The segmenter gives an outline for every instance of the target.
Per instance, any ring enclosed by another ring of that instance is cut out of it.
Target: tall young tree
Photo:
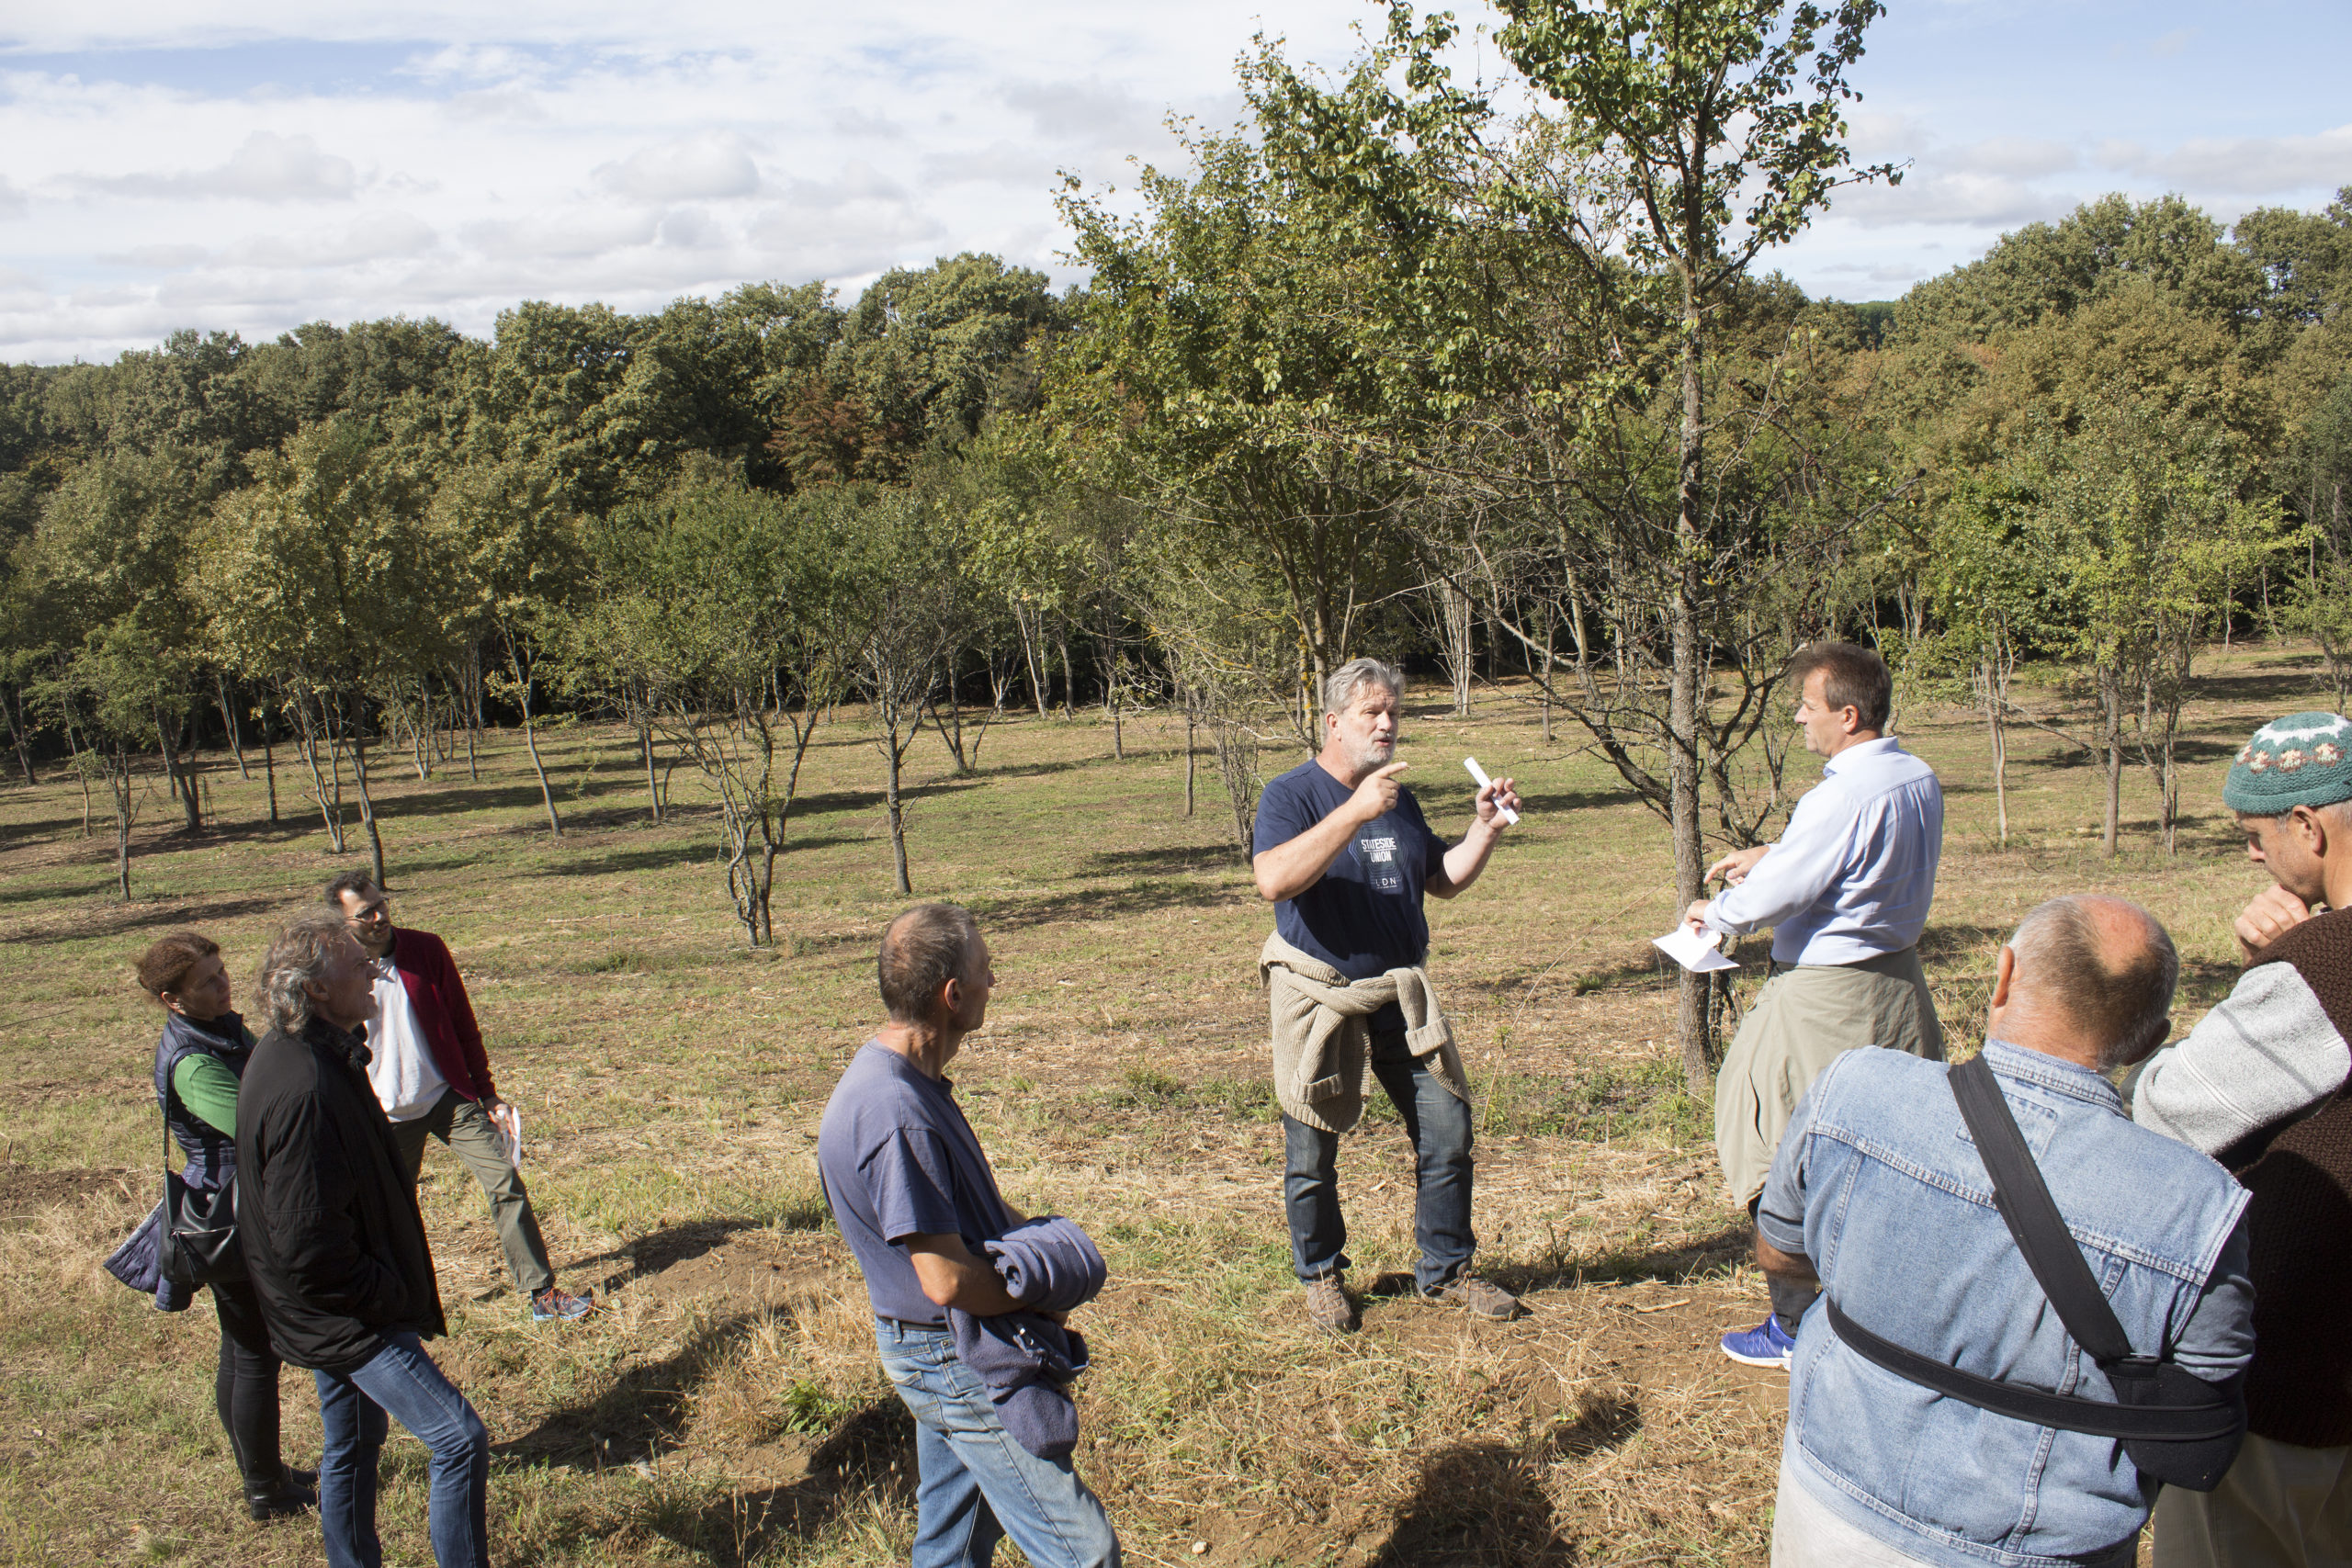
[[[1672,541],[1679,581],[1668,613],[1671,663],[1668,739],[1678,907],[1700,898],[1706,862],[1701,808],[1706,668],[1701,628],[1712,558],[1725,546],[1708,487],[1704,367],[1720,310],[1758,256],[1797,235],[1842,185],[1900,176],[1892,165],[1856,166],[1845,142],[1844,105],[1857,96],[1846,75],[1863,52],[1864,29],[1884,11],[1878,0],[1843,0],[1833,6],[1771,0],[1499,0],[1510,20],[1497,37],[1506,58],[1555,103],[1573,130],[1621,160],[1642,220],[1627,232],[1634,259],[1668,273],[1679,293],[1680,417]],[[1678,1023],[1687,1073],[1696,1087],[1713,1066],[1702,979],[1684,975]]]

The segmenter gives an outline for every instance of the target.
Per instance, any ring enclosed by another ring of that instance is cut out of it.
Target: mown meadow
[[[1480,692],[1469,718],[1416,702],[1401,756],[1434,824],[1458,833],[1472,794],[1461,755],[1517,776],[1529,810],[1473,893],[1434,909],[1431,965],[1475,1077],[1482,1131],[1476,1212],[1484,1268],[1527,1297],[1523,1321],[1483,1326],[1409,1301],[1411,1168],[1394,1117],[1373,1114],[1341,1155],[1365,1331],[1338,1342],[1312,1331],[1289,1273],[1254,955],[1267,926],[1204,769],[1197,814],[1185,816],[1182,716],[1129,716],[1120,760],[1104,724],[1014,714],[989,735],[976,776],[956,777],[935,738],[910,756],[909,837],[916,894],[970,905],[995,947],[998,999],[952,1076],[1014,1202],[1078,1218],[1103,1246],[1114,1283],[1080,1320],[1094,1346],[1080,1460],[1138,1563],[1763,1563],[1785,1382],[1720,1359],[1713,1337],[1760,1316],[1764,1293],[1713,1168],[1708,1110],[1685,1098],[1671,1036],[1674,992],[1647,942],[1675,913],[1667,831],[1561,724],[1546,746],[1532,709],[1509,690]],[[725,897],[713,818],[681,773],[669,818],[651,823],[632,736],[583,723],[541,736],[568,830],[551,838],[519,735],[492,736],[480,778],[376,774],[397,919],[444,934],[464,969],[502,1086],[527,1118],[527,1175],[563,1280],[596,1288],[603,1310],[574,1329],[533,1329],[509,1288],[480,1193],[444,1151],[429,1152],[422,1193],[453,1329],[433,1350],[492,1429],[492,1560],[502,1564],[879,1563],[902,1559],[912,1516],[910,1427],[873,1361],[863,1291],[814,1186],[814,1127],[834,1076],[875,1021],[873,945],[896,908],[877,756],[856,710],[844,708],[813,750],[776,886],[775,948],[748,951]],[[245,1522],[211,1403],[210,1307],[166,1317],[103,1275],[98,1261],[154,1200],[158,1128],[148,1078],[156,1018],[129,966],[154,934],[194,926],[225,944],[243,1002],[270,924],[341,867],[289,768],[271,827],[262,781],[205,754],[211,825],[189,836],[152,778],[136,835],[130,902],[114,897],[111,824],[52,763],[46,783],[0,789],[0,1562],[320,1562],[313,1527]],[[1951,815],[1937,913],[1924,946],[1949,1032],[1973,1034],[2001,934],[2033,902],[2065,890],[2120,892],[2154,909],[2184,950],[2184,1026],[2230,984],[2229,918],[2258,885],[2217,801],[2227,757],[2261,719],[2315,702],[2316,656],[2286,645],[2211,657],[2193,701],[2178,855],[2163,853],[2149,777],[2128,778],[2122,853],[2101,853],[2098,763],[2039,731],[2015,742],[2008,847],[1997,846],[1981,720],[1914,698],[1902,728],[1945,778]],[[387,1454],[383,1523],[391,1562],[425,1562],[423,1450],[397,1432]],[[316,1456],[317,1412],[305,1376],[286,1378],[289,1457]]]

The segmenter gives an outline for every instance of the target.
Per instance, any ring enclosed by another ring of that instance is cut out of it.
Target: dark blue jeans
[[[488,1568],[486,1516],[489,1446],[486,1430],[468,1401],[439,1371],[413,1333],[386,1334],[382,1349],[366,1364],[349,1374],[314,1373],[320,1397],[323,1438],[319,1487],[320,1522],[330,1568],[380,1568],[383,1556],[376,1525],[379,1456],[388,1433],[388,1414],[424,1443],[430,1453],[429,1529],[437,1568]]]
[[[1416,1240],[1419,1253],[1415,1278],[1421,1292],[1434,1292],[1467,1271],[1476,1243],[1471,1228],[1473,1122],[1470,1105],[1449,1090],[1430,1069],[1429,1059],[1411,1055],[1402,1030],[1373,1032],[1370,1062],[1374,1076],[1400,1115],[1417,1159]],[[1347,1269],[1346,1232],[1335,1172],[1339,1136],[1283,1116],[1287,1162],[1283,1187],[1296,1274],[1304,1281]]]

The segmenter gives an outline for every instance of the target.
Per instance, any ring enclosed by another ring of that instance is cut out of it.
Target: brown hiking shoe
[[[1465,1275],[1449,1282],[1435,1292],[1422,1292],[1421,1299],[1432,1304],[1464,1307],[1473,1316],[1490,1321],[1504,1322],[1516,1318],[1523,1310],[1517,1297],[1493,1283],[1478,1278]]]
[[[1339,1335],[1354,1332],[1359,1326],[1358,1313],[1344,1288],[1340,1276],[1330,1274],[1318,1277],[1308,1283],[1306,1296],[1307,1313],[1312,1322],[1326,1334]]]

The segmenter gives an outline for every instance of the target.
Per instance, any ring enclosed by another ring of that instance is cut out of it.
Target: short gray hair
[[[964,908],[942,902],[914,906],[893,919],[885,931],[877,960],[877,978],[881,998],[890,1019],[900,1023],[926,1022],[942,987],[949,979],[968,980],[979,933],[974,918]]]
[[[314,1018],[314,1001],[306,989],[306,982],[323,981],[331,960],[343,943],[355,942],[341,914],[316,908],[297,915],[273,937],[261,966],[257,987],[272,1026],[289,1036],[305,1033]]]
[[[1359,657],[1346,662],[1331,672],[1324,682],[1323,711],[1327,714],[1337,714],[1344,711],[1359,688],[1367,684],[1379,684],[1401,701],[1404,682],[1403,676],[1396,668],[1383,661],[1368,657]]]
[[[2081,1027],[2098,1049],[2099,1069],[2107,1072],[2139,1062],[2163,1043],[2180,967],[2177,953],[2166,931],[2148,911],[2125,900],[2073,896],[2050,900],[2028,913],[2007,942],[2030,984]],[[2118,953],[2094,919],[2094,906],[2112,905],[2137,914],[2144,927],[2145,941],[2136,948]]]

